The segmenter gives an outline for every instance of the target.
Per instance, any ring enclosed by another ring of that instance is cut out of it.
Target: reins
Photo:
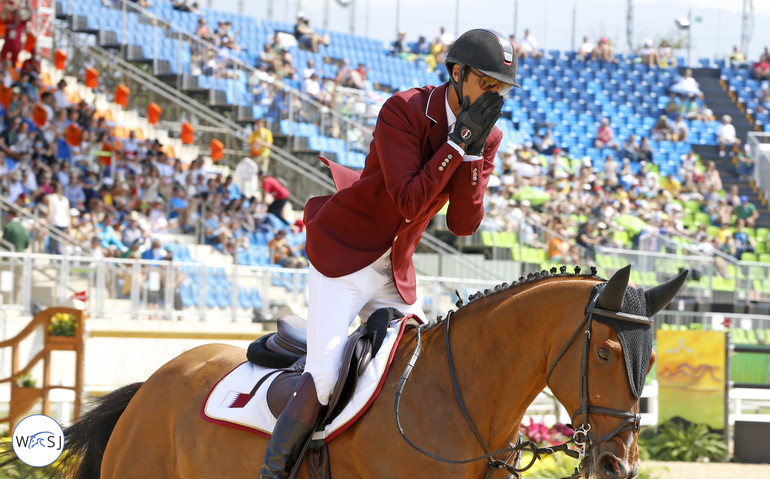
[[[445,320],[445,340],[451,380],[457,403],[467,423],[483,450],[486,454],[474,458],[457,460],[445,458],[432,453],[418,446],[407,437],[400,422],[400,403],[405,385],[422,351],[421,331],[429,325],[422,325],[417,328],[415,348],[401,376],[395,393],[394,404],[394,412],[396,424],[400,434],[407,444],[419,452],[435,460],[446,463],[459,465],[471,463],[484,459],[488,459],[488,468],[484,478],[490,478],[495,471],[505,469],[512,477],[519,478],[521,473],[531,468],[542,456],[562,452],[574,458],[578,457],[577,451],[569,449],[568,445],[572,440],[559,445],[541,448],[533,441],[522,441],[520,436],[516,444],[509,443],[509,447],[491,452],[479,432],[465,407],[454,370],[449,338],[449,326],[452,313],[450,310]],[[520,467],[521,451],[529,451],[533,456],[530,462],[524,467]],[[494,455],[509,454],[505,460],[494,459]]]
[[[584,340],[581,357],[580,374],[580,407],[571,417],[573,425],[578,416],[582,416],[582,424],[577,428],[573,428],[574,433],[568,441],[552,447],[539,448],[533,441],[522,441],[520,435],[516,444],[509,443],[509,447],[491,452],[475,425],[466,408],[461,394],[454,368],[450,344],[449,331],[452,310],[448,313],[445,321],[445,343],[451,381],[457,404],[468,425],[485,454],[471,459],[457,460],[444,458],[419,447],[407,437],[400,422],[399,408],[405,385],[422,351],[421,331],[428,325],[421,325],[416,332],[416,343],[414,351],[401,376],[394,396],[394,412],[396,424],[400,435],[413,448],[424,455],[441,462],[460,465],[486,459],[489,465],[484,479],[489,479],[496,470],[504,469],[510,474],[509,478],[519,478],[521,473],[531,468],[542,456],[562,452],[575,459],[582,459],[594,445],[601,443],[629,430],[638,431],[640,427],[641,414],[597,406],[588,405],[588,362],[590,351],[591,331],[594,315],[643,324],[653,324],[653,320],[649,317],[620,312],[609,311],[596,307],[600,294],[595,294],[585,309],[585,316],[549,368],[546,377],[546,385],[555,367],[580,332],[584,330]],[[591,427],[589,420],[589,414],[617,417],[623,420],[615,429],[593,441],[589,434]],[[520,468],[521,451],[529,451],[533,456],[530,462],[524,467]],[[573,479],[581,477],[577,467],[574,473],[565,479]],[[494,457],[503,454],[509,454],[505,461]],[[579,451],[569,449],[570,442],[579,447]]]

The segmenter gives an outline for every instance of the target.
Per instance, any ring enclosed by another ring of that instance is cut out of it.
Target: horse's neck
[[[527,408],[546,385],[546,376],[550,350],[563,347],[565,331],[577,326],[570,324],[566,329],[561,311],[568,312],[571,305],[563,301],[570,296],[564,288],[555,284],[534,286],[540,291],[524,291],[517,297],[495,302],[495,298],[485,298],[460,310],[450,319],[450,343],[457,381],[463,400],[479,430],[490,439],[490,448],[516,438],[515,433]],[[445,329],[441,328],[430,341],[430,356],[446,364]],[[581,298],[586,295],[582,293],[575,296]],[[576,317],[574,304],[572,314]]]

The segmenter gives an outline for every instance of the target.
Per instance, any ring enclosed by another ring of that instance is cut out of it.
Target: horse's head
[[[583,477],[593,479],[632,479],[638,474],[638,449],[636,443],[639,427],[639,401],[646,376],[655,359],[652,344],[654,334],[652,317],[675,297],[687,278],[687,271],[668,282],[646,291],[628,286],[630,265],[618,271],[610,280],[594,287],[583,321],[562,347],[549,352],[550,365],[547,382],[555,395],[571,414],[576,444],[582,446],[584,454],[580,464],[580,472]]]

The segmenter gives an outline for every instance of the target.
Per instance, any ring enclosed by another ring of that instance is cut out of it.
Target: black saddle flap
[[[322,422],[322,427],[330,423],[346,406],[356,389],[357,381],[379,349],[386,334],[388,326],[393,319],[400,318],[404,315],[394,308],[384,308],[374,312],[369,319],[348,337],[337,383],[331,393],[327,415]],[[283,368],[291,367],[292,370],[281,373],[273,380],[267,392],[268,407],[276,418],[280,415],[294,390],[295,386],[303,371],[304,363],[287,348],[283,348],[280,356],[287,364]],[[284,334],[288,329],[282,331],[280,320],[278,333],[261,338],[250,345],[248,353],[259,350],[261,354],[274,360],[277,353],[273,348],[282,346],[289,333]],[[293,325],[297,325],[296,318],[304,322],[301,318],[290,317]],[[261,349],[254,346],[261,341],[264,343]],[[251,361],[264,366],[263,362]]]

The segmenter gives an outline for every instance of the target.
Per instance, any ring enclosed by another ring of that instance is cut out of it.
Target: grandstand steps
[[[145,71],[186,94],[192,99],[239,123],[246,124],[251,123],[254,119],[251,108],[234,105],[227,99],[226,92],[218,89],[197,87],[197,78],[186,75],[173,75],[170,61],[153,59],[152,45],[147,47],[141,45],[120,43],[117,32],[103,30],[90,27],[87,17],[75,15],[68,16],[66,15],[61,18],[66,20],[70,29],[75,32],[94,35],[97,45],[103,48],[119,52],[124,59]],[[194,84],[190,79],[195,79]]]
[[[753,125],[731,97],[720,81],[720,73],[718,69],[706,68],[693,69],[693,76],[699,84],[701,90],[704,94],[704,100],[718,120],[724,115],[730,115],[738,137],[745,145],[748,132],[753,130]],[[734,184],[738,186],[740,195],[744,195],[760,210],[760,216],[756,223],[755,227],[770,227],[770,213],[763,205],[762,199],[748,181],[740,179],[737,175],[737,170],[730,155],[720,157],[718,147],[711,145],[693,145],[693,150],[701,157],[701,161],[705,164],[709,161],[714,161],[720,173],[724,190],[729,191]]]

